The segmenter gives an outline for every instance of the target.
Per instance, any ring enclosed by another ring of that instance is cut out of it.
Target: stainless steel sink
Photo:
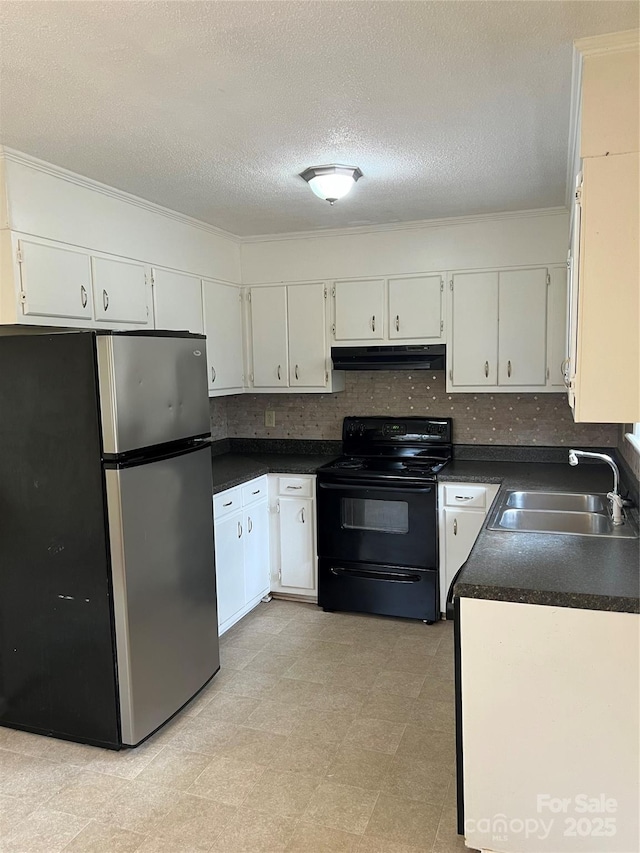
[[[596,494],[522,491],[507,491],[497,506],[492,512],[487,529],[510,532],[545,533],[591,536],[614,538],[638,538],[638,529],[627,512],[624,525],[613,525],[608,509],[606,495]]]
[[[523,509],[594,513],[607,511],[606,496],[594,494],[524,491],[514,491],[509,493],[505,506]]]

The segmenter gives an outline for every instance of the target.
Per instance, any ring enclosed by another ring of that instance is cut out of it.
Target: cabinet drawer
[[[484,486],[457,485],[451,484],[443,487],[444,497],[444,504],[448,506],[485,508],[486,504],[486,490]]]
[[[314,493],[314,483],[312,478],[290,477],[278,477],[278,493],[283,496],[308,497],[313,497]]]
[[[266,475],[242,485],[242,505],[246,506],[259,500],[267,497],[268,490],[267,487],[267,477]]]
[[[241,487],[236,487],[214,496],[213,500],[214,512],[214,518],[218,519],[242,508],[242,491]]]

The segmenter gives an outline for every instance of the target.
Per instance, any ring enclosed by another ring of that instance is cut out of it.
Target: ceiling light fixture
[[[316,196],[327,201],[332,205],[339,199],[345,196],[364,173],[357,167],[333,164],[306,168],[299,176],[306,181]]]

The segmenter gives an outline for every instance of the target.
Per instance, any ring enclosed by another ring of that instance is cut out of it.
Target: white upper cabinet
[[[288,387],[288,345],[287,322],[287,290],[285,286],[268,286],[266,287],[254,287],[250,289],[251,321],[251,337],[253,361],[253,387]]]
[[[287,287],[289,350],[289,383],[291,387],[317,387],[326,385],[328,381],[326,357],[327,343],[326,314],[326,287],[324,283],[307,284]]]
[[[152,273],[155,328],[167,330],[185,330],[193,333],[204,334],[201,282],[199,278],[172,271],[160,269],[154,269]]]
[[[207,338],[206,344],[208,367],[208,377],[210,397],[219,394],[242,393],[244,380],[241,291],[239,287],[214,281],[203,280],[202,285],[204,313],[204,327]]]
[[[106,325],[124,323],[144,325],[149,322],[145,268],[142,264],[129,261],[98,257],[92,257],[92,279],[95,310],[95,319]]]
[[[452,296],[450,356],[450,381],[453,386],[495,386],[497,381],[498,337],[498,273],[491,272],[455,274],[452,283],[453,291]]]
[[[528,386],[544,386],[546,381],[547,275],[548,271],[544,268],[503,272],[499,273],[499,299],[498,316],[499,320],[498,349],[499,356],[498,381],[499,385]]]
[[[92,320],[91,263],[89,255],[58,246],[20,239],[18,243],[18,253],[20,276],[20,289],[23,315],[80,319]]]
[[[388,282],[388,300],[389,304],[388,333],[389,338],[401,340],[412,339],[440,339],[442,332],[442,301],[444,282],[442,275],[432,275],[428,276],[391,278]]]
[[[371,279],[369,280],[349,280],[335,281],[333,289],[334,296],[335,330],[335,341],[375,341],[384,339],[384,297],[385,283],[384,279]]]

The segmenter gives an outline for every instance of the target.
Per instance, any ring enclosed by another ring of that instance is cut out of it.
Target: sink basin
[[[546,533],[591,536],[614,538],[638,538],[638,532],[635,524],[627,512],[624,525],[614,526],[609,515],[606,496],[598,494],[522,491],[507,491],[498,506],[493,510],[487,529],[508,532]]]
[[[606,513],[607,509],[604,496],[593,494],[523,491],[514,491],[509,493],[505,506],[523,509],[591,513]]]

